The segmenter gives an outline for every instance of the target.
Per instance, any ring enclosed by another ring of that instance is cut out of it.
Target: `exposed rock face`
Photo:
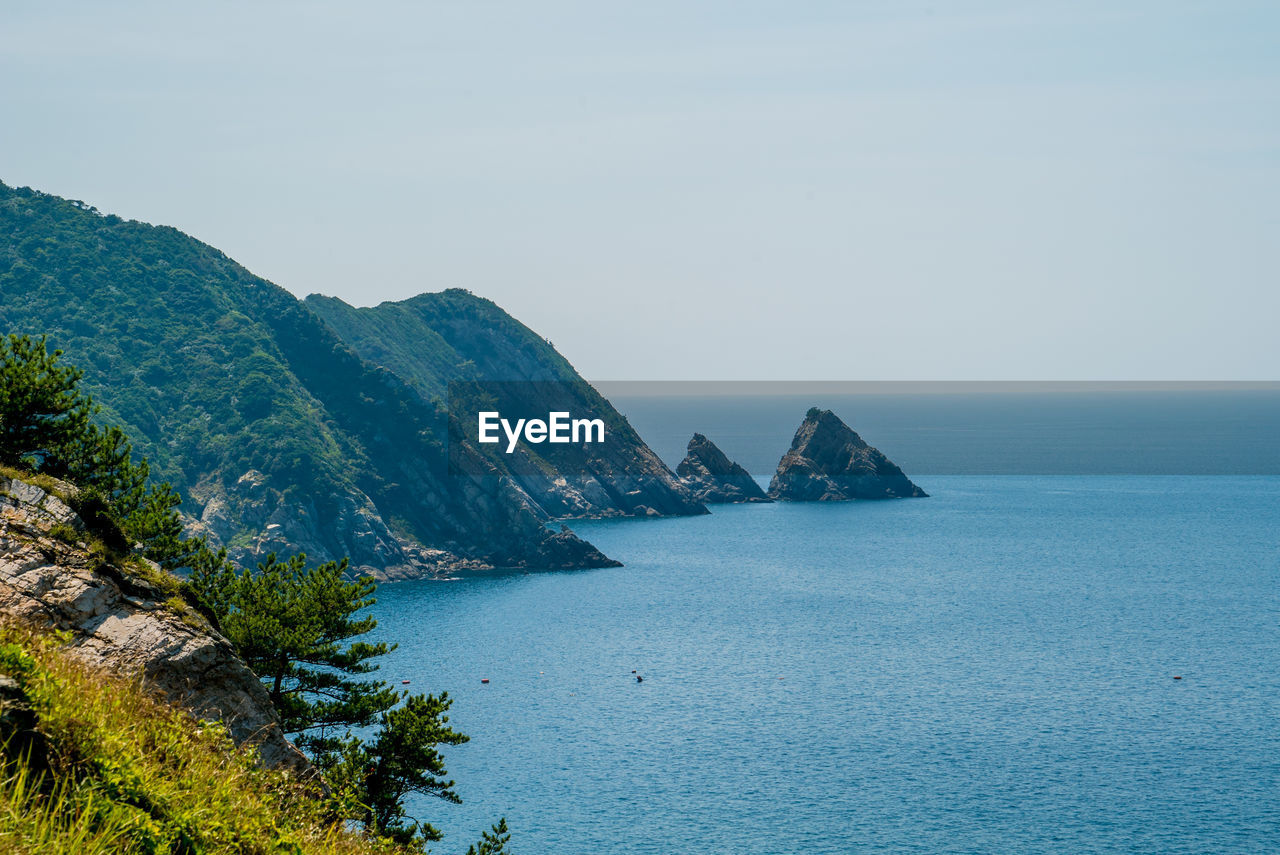
[[[26,482],[0,478],[0,613],[72,632],[72,654],[89,664],[132,675],[200,718],[223,721],[237,744],[254,744],[264,764],[306,773],[312,769],[303,755],[286,739],[264,687],[224,639],[193,611],[180,612],[155,585],[115,568],[97,568],[86,550],[51,536],[51,529],[58,524],[80,531],[84,524],[61,500]]]
[[[767,502],[771,501],[750,474],[736,462],[731,461],[715,444],[702,434],[695,433],[688,444],[687,455],[677,467],[676,472],[698,502],[709,503]]]
[[[783,456],[771,481],[768,495],[774,499],[794,501],[839,501],[855,499],[875,499],[925,497],[926,493],[908,479],[901,469],[865,441],[830,411],[812,408],[795,434],[789,451]]]
[[[357,490],[331,497],[328,507],[321,511],[310,496],[291,496],[279,489],[260,470],[248,469],[230,486],[211,479],[191,489],[193,502],[204,502],[199,518],[185,517],[187,536],[204,536],[213,547],[227,547],[232,560],[244,566],[251,566],[271,551],[281,554],[304,552],[317,563],[332,559],[345,549],[352,575],[370,575],[381,580],[392,578],[418,578],[435,575],[437,566],[465,560],[444,550],[436,550],[436,560],[422,561],[424,553],[417,543],[394,535],[367,495]],[[245,534],[246,527],[257,534]]]

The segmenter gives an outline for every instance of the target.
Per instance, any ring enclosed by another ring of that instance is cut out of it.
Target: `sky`
[[[4,2],[0,12],[0,180],[82,200],[112,214],[179,227],[299,296],[319,291],[362,306],[456,286],[490,298],[554,343],[589,380],[1280,380],[1280,5],[1273,2],[929,2],[413,2]]]

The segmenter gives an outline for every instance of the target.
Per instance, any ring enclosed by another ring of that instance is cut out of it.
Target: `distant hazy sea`
[[[1182,401],[1129,403],[861,401],[855,411],[830,401],[746,402],[743,410],[703,408],[689,425],[685,406],[620,407],[669,461],[695,428],[708,434],[764,479],[809,404],[829,405],[904,466],[933,498],[875,503],[726,506],[707,517],[574,523],[574,529],[627,566],[609,570],[501,575],[443,583],[398,583],[379,590],[380,635],[400,642],[383,676],[454,696],[453,720],[473,741],[447,753],[464,805],[418,800],[412,807],[449,833],[437,851],[460,851],[488,823],[506,815],[519,853],[1172,852],[1280,852],[1280,478],[1273,475],[948,475],[960,465],[1016,472],[1035,465],[1055,472],[1142,466],[1165,472],[1275,468],[1276,402],[1245,395],[1233,403],[1252,423]]]
[[[694,394],[697,384],[666,384],[683,394],[661,394],[662,384],[607,384],[608,396],[654,450],[672,466],[681,460],[692,432],[704,433],[755,476],[769,478],[809,406],[831,409],[910,474],[1280,474],[1280,384],[1246,388],[1223,384],[1215,388],[1181,389],[1169,383],[1135,391],[1112,384],[1096,384],[1083,391],[1053,391],[1059,384],[1034,384],[1031,391],[1009,391],[1025,384],[935,384],[928,395],[910,391],[916,384],[865,384],[896,391],[851,393],[820,391],[804,394]]]

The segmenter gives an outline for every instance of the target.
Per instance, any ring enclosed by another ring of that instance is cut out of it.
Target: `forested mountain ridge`
[[[248,271],[217,250],[176,230],[104,215],[81,203],[0,183],[0,333],[43,335],[85,371],[84,386],[104,408],[103,419],[124,426],[138,452],[151,460],[155,477],[171,481],[186,497],[183,509],[198,530],[243,562],[271,551],[305,550],[316,561],[350,555],[353,569],[389,577],[421,575],[456,566],[579,567],[612,563],[569,532],[550,533],[538,506],[517,486],[476,462],[472,478],[450,478],[445,451],[447,421],[442,413],[392,373],[360,358],[316,315],[288,292]]]
[[[474,413],[488,407],[506,414],[544,418],[551,410],[603,419],[608,440],[601,444],[521,445],[511,454],[496,446],[477,444],[470,423],[454,426],[501,473],[515,480],[551,518],[611,515],[690,515],[707,511],[633,429],[627,420],[545,340],[491,301],[457,288],[366,308],[355,308],[335,298],[312,295],[304,300],[356,353],[403,378],[424,400],[450,404],[454,412]]]

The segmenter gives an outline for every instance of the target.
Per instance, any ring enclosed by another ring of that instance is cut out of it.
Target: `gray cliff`
[[[794,437],[790,448],[780,461],[767,493],[771,498],[788,501],[840,501],[858,499],[876,499],[926,497],[926,493],[908,479],[902,470],[875,448],[869,445],[831,411],[814,408],[809,410]]]
[[[688,444],[686,456],[677,467],[676,472],[695,500],[706,504],[726,503],[771,502],[759,485],[743,467],[732,461],[707,437],[699,433],[695,433]]]

